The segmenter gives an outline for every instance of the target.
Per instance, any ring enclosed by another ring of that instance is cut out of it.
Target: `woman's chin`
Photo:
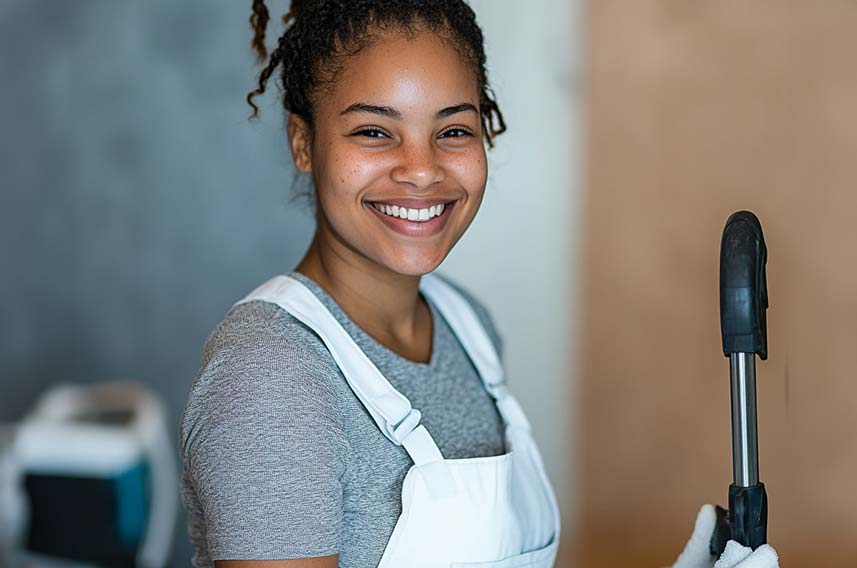
[[[434,271],[442,262],[447,254],[441,255],[412,257],[405,259],[400,258],[383,263],[388,269],[399,274],[413,276],[420,276]]]

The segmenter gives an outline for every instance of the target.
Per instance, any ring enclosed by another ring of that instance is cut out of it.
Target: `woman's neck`
[[[390,349],[408,359],[426,363],[430,359],[431,351],[432,324],[430,311],[419,293],[420,276],[413,276],[396,273],[363,256],[334,239],[321,238],[317,232],[307,252],[295,270],[309,277],[325,289],[354,322],[375,339]]]

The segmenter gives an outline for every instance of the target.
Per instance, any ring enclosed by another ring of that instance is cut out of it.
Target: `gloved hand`
[[[769,545],[763,545],[754,551],[734,541],[729,541],[721,557],[715,562],[715,558],[711,556],[709,547],[716,523],[716,515],[714,507],[710,503],[702,506],[698,513],[693,532],[687,544],[672,568],[779,568],[777,552]]]

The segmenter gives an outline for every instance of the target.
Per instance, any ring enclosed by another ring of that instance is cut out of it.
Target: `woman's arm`
[[[183,494],[188,505],[189,528],[193,524],[199,563],[209,560],[320,558],[338,552],[343,514],[344,477],[349,448],[339,409],[338,393],[332,386],[342,379],[323,342],[301,323],[270,303],[252,302],[233,309],[207,343],[203,366],[190,396],[182,421]],[[269,564],[273,566],[335,566],[336,560],[321,565],[315,559],[297,563]],[[258,562],[247,566],[269,566]]]
[[[215,561],[215,568],[337,568],[338,559],[338,555],[324,557],[289,560],[223,560]]]

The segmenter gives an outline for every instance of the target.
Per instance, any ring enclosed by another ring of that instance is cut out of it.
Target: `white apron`
[[[560,518],[557,503],[525,415],[504,384],[501,364],[489,337],[469,303],[440,277],[431,274],[421,277],[420,291],[437,309],[454,332],[474,364],[488,393],[493,397],[504,422],[507,453],[497,456],[445,460],[427,429],[420,424],[421,415],[402,394],[395,390],[318,298],[302,282],[288,276],[275,276],[238,303],[259,300],[277,304],[319,334],[353,391],[389,440],[405,448],[414,463],[404,478],[401,513],[378,568],[552,568],[556,556],[560,530]]]

